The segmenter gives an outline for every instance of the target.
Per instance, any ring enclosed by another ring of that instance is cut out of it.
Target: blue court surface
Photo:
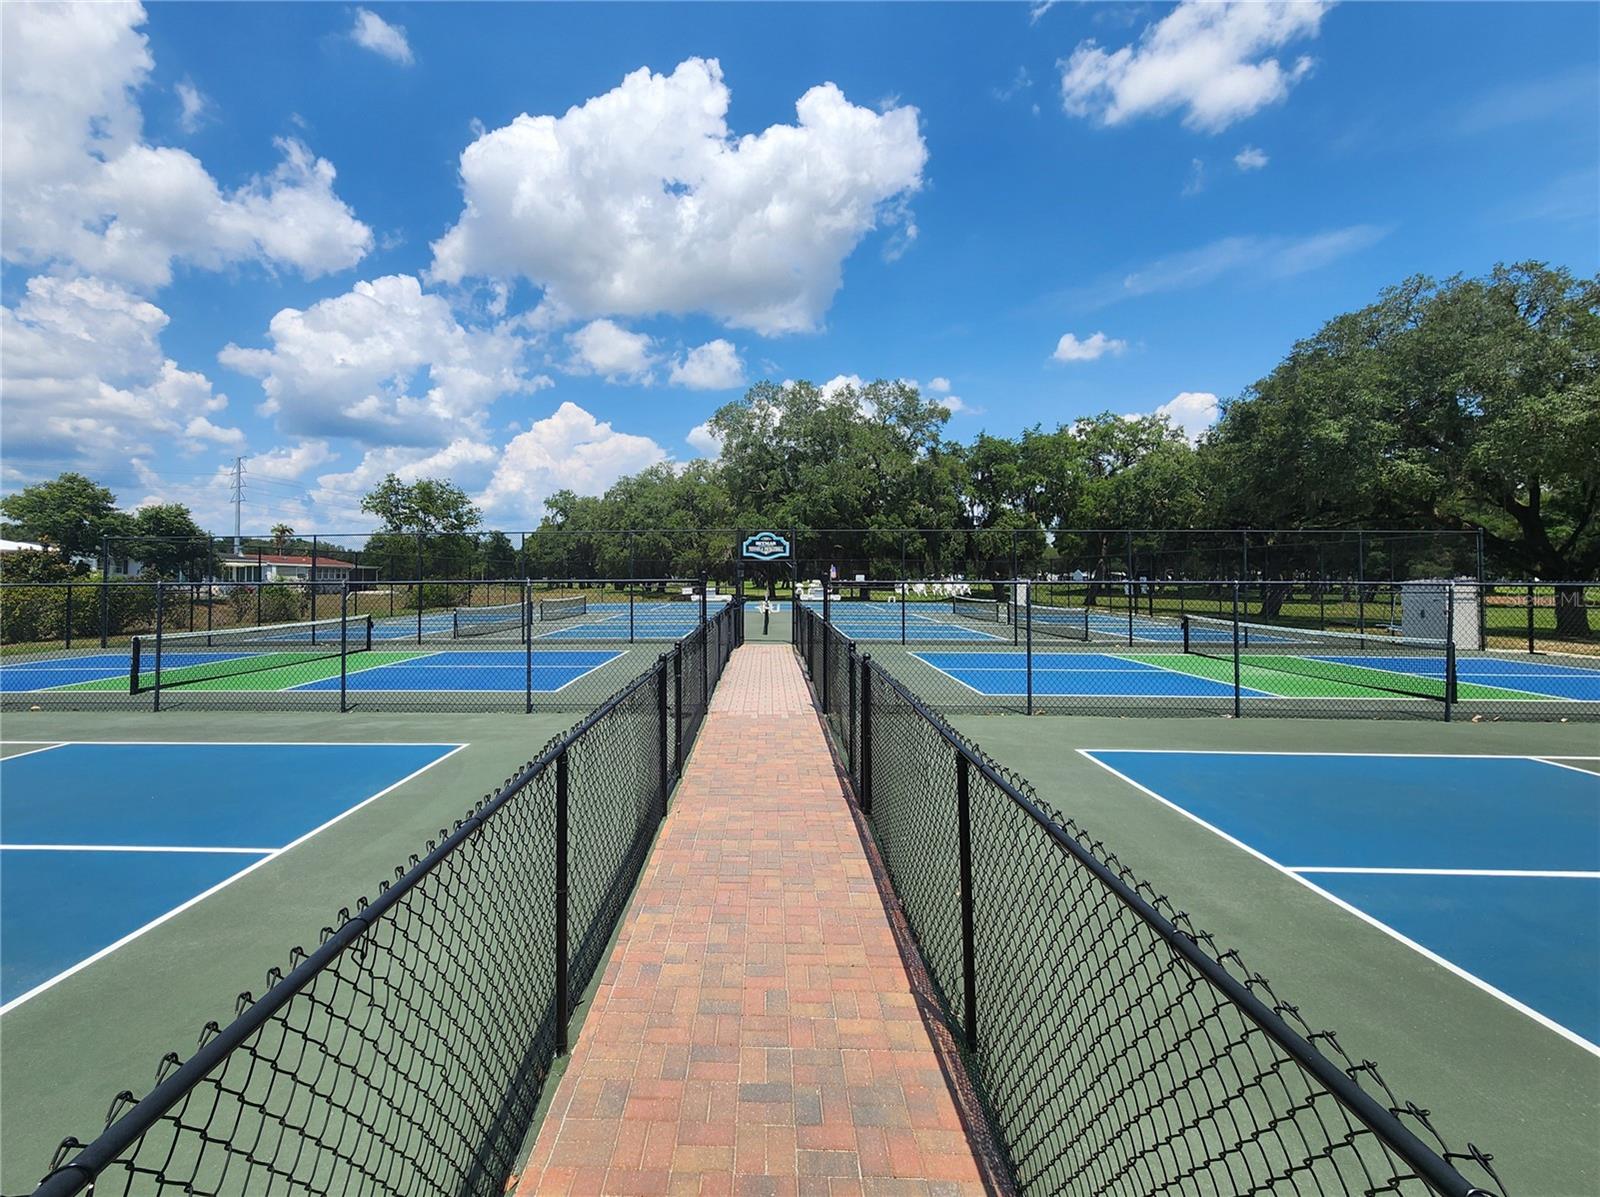
[[[1568,1038],[1599,1052],[1600,1046],[1600,773],[1528,757],[1081,750],[1087,758],[1407,942]]]
[[[246,872],[273,858],[460,749],[454,744],[66,743],[0,757],[0,1013]],[[290,774],[316,777],[315,786],[285,784]]]
[[[1182,672],[1186,655],[1040,651],[1036,647],[1033,656],[1033,693],[1044,696],[1231,697],[1232,681],[1219,681]],[[1458,684],[1494,687],[1495,694],[1462,690],[1463,703],[1479,697],[1505,700],[1518,694],[1544,699],[1600,702],[1600,669],[1523,658],[1461,657],[1457,662]],[[910,654],[978,694],[995,697],[1016,697],[1027,693],[1027,654],[1020,651],[935,651]],[[1299,654],[1307,661],[1365,671],[1375,670],[1443,681],[1446,667],[1442,658],[1385,655],[1375,652],[1357,655]],[[1305,697],[1308,684],[1299,680],[1291,686],[1299,694],[1279,694],[1243,686],[1240,693],[1247,698]],[[1271,656],[1254,650],[1243,658],[1250,678],[1261,685],[1265,672],[1251,664],[1252,656]]]
[[[1130,657],[1096,652],[1043,653],[1035,651],[1033,658],[1033,693],[1038,696],[1233,697],[1232,684],[1176,671]],[[1025,652],[936,651],[909,654],[978,694],[995,697],[1023,696],[1027,691],[1027,658]],[[1271,698],[1277,696],[1245,687],[1241,692],[1247,697]]]
[[[419,655],[406,660],[370,667],[361,665],[359,656],[351,658],[346,684],[350,692],[523,692],[527,684],[527,656],[519,650],[447,650]],[[531,687],[536,692],[556,692],[622,655],[618,650],[534,649]],[[334,676],[286,688],[293,691],[339,691],[340,679]]]
[[[366,665],[367,656],[359,651],[348,658],[347,688],[353,692],[524,692],[528,682],[526,652],[521,648],[495,649],[429,649],[426,643],[412,653],[403,643],[395,643],[401,659]],[[0,665],[0,693],[32,692],[94,683],[99,691],[113,685],[124,694],[131,664],[129,652],[108,651],[77,657],[38,661],[13,661]],[[169,683],[170,688],[223,689],[232,693],[251,692],[339,691],[338,660],[330,657],[312,681],[299,680],[318,668],[297,671],[290,668],[240,672],[225,682]],[[532,690],[552,694],[623,655],[623,650],[534,647]],[[222,651],[166,653],[163,664],[170,677],[186,667],[250,661],[252,654]]]

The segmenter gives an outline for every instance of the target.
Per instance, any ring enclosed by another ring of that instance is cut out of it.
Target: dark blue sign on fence
[[[789,538],[770,531],[761,531],[745,538],[742,543],[741,556],[746,559],[765,561],[786,560],[792,556],[792,547]]]

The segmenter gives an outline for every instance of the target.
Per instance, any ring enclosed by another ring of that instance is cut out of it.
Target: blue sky
[[[1481,273],[1498,261],[1542,259],[1591,275],[1600,265],[1600,7],[1591,4],[373,5],[8,5],[4,11],[3,303],[0,480],[6,490],[76,467],[112,486],[124,503],[182,500],[210,527],[232,528],[226,477],[236,453],[246,455],[246,526],[360,531],[359,495],[386,472],[455,477],[500,527],[532,527],[553,489],[598,493],[623,472],[716,450],[699,425],[754,379],[911,378],[953,407],[948,434],[1006,433],[1098,412],[1168,412],[1192,433],[1320,323],[1411,274]]]

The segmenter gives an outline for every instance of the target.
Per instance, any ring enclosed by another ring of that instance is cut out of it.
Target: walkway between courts
[[[918,967],[905,964],[795,655],[787,645],[749,644],[736,651],[729,663],[517,1191],[521,1194],[959,1194],[987,1192],[951,1088],[961,1077],[942,1026],[929,1029],[919,1010]]]

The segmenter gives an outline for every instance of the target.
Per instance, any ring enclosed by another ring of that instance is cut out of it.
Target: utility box
[[[1401,584],[1401,637],[1443,641],[1450,637],[1458,649],[1479,650],[1483,644],[1481,617],[1480,586],[1476,581],[1422,580]]]

